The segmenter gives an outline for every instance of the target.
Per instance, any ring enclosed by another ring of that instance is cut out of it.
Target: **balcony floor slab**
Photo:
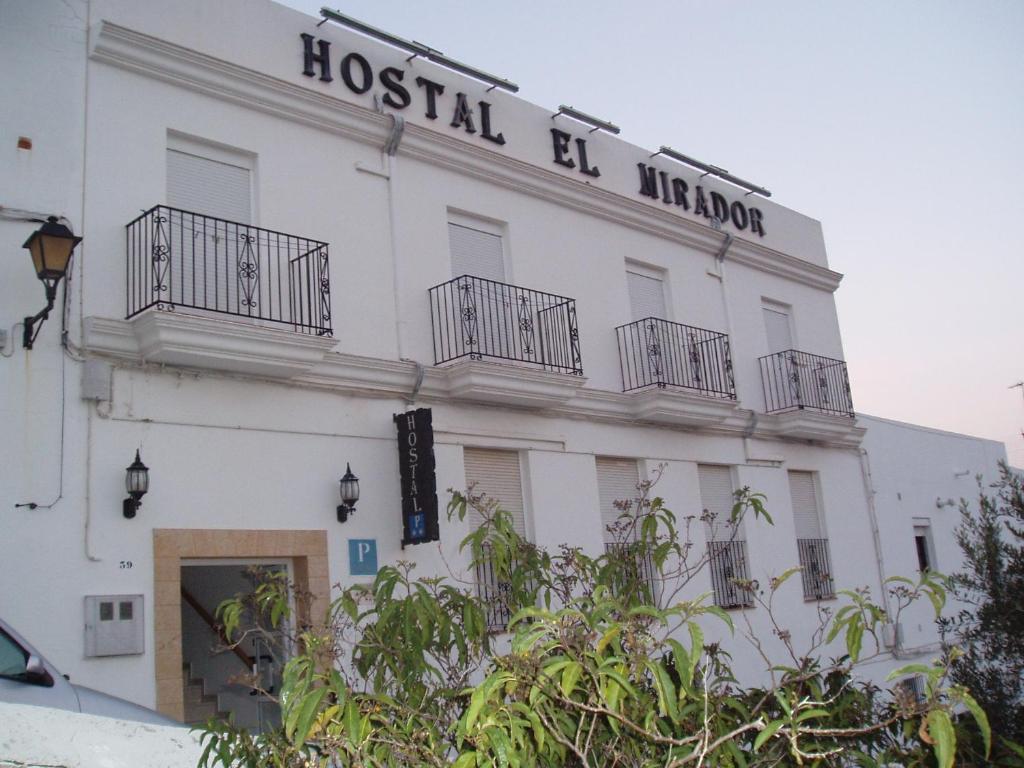
[[[532,369],[525,367],[473,360],[464,360],[437,370],[444,371],[448,394],[453,398],[474,402],[537,408],[551,408],[567,403],[588,381],[582,376]]]
[[[280,328],[217,317],[150,309],[122,324],[109,322],[99,318],[88,318],[86,322],[86,346],[92,349],[113,352],[145,362],[224,371],[266,377],[288,379],[301,375],[320,363],[337,342],[333,338],[307,335]]]
[[[723,422],[737,411],[738,406],[735,400],[703,396],[697,393],[679,389],[652,388],[627,394],[630,400],[631,413],[637,420],[653,423],[697,428],[713,426]]]

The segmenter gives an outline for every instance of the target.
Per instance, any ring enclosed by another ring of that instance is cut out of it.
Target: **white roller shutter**
[[[737,529],[733,538],[733,528],[730,522],[732,508],[735,502],[730,467],[715,465],[698,465],[698,475],[702,508],[714,515],[714,523],[708,526],[710,540],[725,541],[731,538],[740,541],[745,539],[742,523]]]
[[[796,535],[797,539],[824,539],[818,508],[814,477],[813,473],[806,471],[789,471],[788,475],[794,518]]]
[[[596,461],[600,507],[605,542],[614,541],[608,530],[608,526],[617,522],[623,511],[615,506],[615,501],[635,501],[638,494],[637,486],[640,481],[638,465],[636,460],[598,457]]]
[[[633,322],[649,317],[667,319],[667,313],[663,281],[658,278],[630,271],[626,272],[631,311]]]
[[[448,222],[452,267],[452,276],[469,275],[501,282],[505,280],[503,261],[502,238],[498,235],[459,224]]]
[[[769,351],[773,353],[793,349],[793,345],[790,327],[790,319],[787,313],[779,310],[763,307],[763,312]]]
[[[522,536],[526,537],[524,510],[519,454],[517,452],[475,448],[465,448],[464,456],[467,485],[472,485],[474,494],[482,494],[497,501],[500,507],[512,516],[514,529]],[[478,513],[471,509],[469,515],[470,522],[475,527],[482,523],[482,519]]]
[[[245,224],[251,223],[251,182],[249,169],[210,159],[174,149],[167,149],[167,203],[172,207],[212,217]]]

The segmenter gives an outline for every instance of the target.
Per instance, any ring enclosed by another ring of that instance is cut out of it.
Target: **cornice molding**
[[[760,414],[751,433],[752,412],[731,400],[715,399],[680,390],[653,390],[625,393],[587,388],[583,377],[484,361],[463,361],[447,367],[425,367],[416,400],[426,404],[460,404],[494,406],[556,418],[566,418],[634,426],[652,426],[689,432],[782,441],[813,442],[824,446],[847,448],[859,446],[866,430],[849,418],[803,411],[773,415]],[[139,368],[151,363],[278,381],[285,380],[292,386],[325,389],[353,396],[410,400],[420,371],[416,363],[366,357],[332,350],[335,341],[247,323],[152,309],[129,321],[89,316],[84,323],[84,352]]]
[[[261,73],[103,20],[90,29],[90,59],[108,64],[285,119],[325,130],[377,148],[383,145],[390,131],[390,116]],[[723,235],[709,226],[636,199],[584,183],[448,135],[408,123],[398,154],[423,161],[666,239],[711,255],[720,249]],[[842,274],[742,238],[735,238],[726,259],[833,293],[842,279]]]

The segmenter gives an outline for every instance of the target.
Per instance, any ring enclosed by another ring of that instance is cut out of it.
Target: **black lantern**
[[[24,318],[23,345],[25,349],[31,349],[41,326],[54,306],[58,282],[65,276],[74,249],[83,238],[74,235],[69,228],[59,223],[57,217],[50,216],[45,223],[26,240],[23,247],[29,250],[37,276],[44,283],[47,302],[47,306],[36,315]]]
[[[337,507],[337,517],[339,522],[343,523],[347,521],[349,515],[354,513],[356,503],[359,499],[360,492],[359,485],[359,479],[352,473],[349,463],[346,466],[346,472],[339,482],[339,490],[342,504]]]
[[[126,470],[126,488],[129,495],[123,502],[123,516],[128,519],[134,518],[138,509],[141,505],[141,498],[147,493],[149,485],[149,469],[142,463],[138,449],[135,460]]]

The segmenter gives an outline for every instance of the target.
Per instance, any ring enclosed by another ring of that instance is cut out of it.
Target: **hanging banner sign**
[[[402,505],[403,529],[402,546],[439,540],[438,505],[433,444],[432,411],[426,407],[392,416],[397,426]]]

